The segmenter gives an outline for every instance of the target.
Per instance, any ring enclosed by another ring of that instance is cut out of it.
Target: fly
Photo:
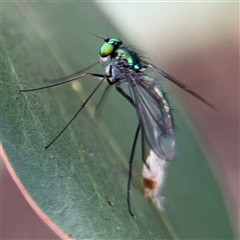
[[[107,81],[109,85],[115,85],[116,90],[135,108],[138,118],[138,125],[135,134],[129,161],[129,172],[127,192],[127,202],[129,213],[134,217],[130,204],[130,185],[132,170],[132,164],[137,140],[140,130],[141,130],[148,144],[151,151],[159,158],[166,161],[173,159],[175,151],[175,140],[174,135],[173,120],[169,103],[160,84],[153,78],[147,75],[145,71],[147,69],[152,70],[169,80],[202,102],[215,109],[215,107],[209,103],[199,95],[177,80],[152,64],[140,58],[134,50],[124,45],[120,39],[116,38],[106,38],[103,45],[100,47],[99,52],[100,59],[91,65],[82,70],[68,76],[54,80],[56,83],[47,86],[31,89],[23,89],[18,92],[25,92],[36,91],[64,84],[88,76],[96,77],[101,79],[99,83],[83,103],[75,114],[65,126],[58,134],[45,148],[46,149],[55,142],[58,138],[66,129],[78,115],[103,82]],[[100,63],[105,67],[106,74],[89,73],[87,70]],[[126,92],[120,84],[127,83],[130,92]],[[104,64],[105,59],[109,60],[108,64]]]

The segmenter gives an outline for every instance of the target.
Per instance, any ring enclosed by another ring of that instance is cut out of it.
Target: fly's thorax
[[[138,56],[136,52],[129,50],[131,49],[126,48],[122,47],[124,48],[119,48],[116,52],[117,54],[115,58],[118,60],[123,60],[127,61],[129,67],[132,68],[137,71],[142,69],[142,65]]]
[[[105,67],[105,74],[109,76],[108,79],[112,82],[122,82],[126,81],[126,75],[129,69],[127,64],[126,61],[121,60],[119,61],[115,60],[117,59],[112,59],[108,65],[106,66]]]
[[[129,69],[127,64],[126,61],[121,60],[119,61],[115,59],[113,59],[108,66],[108,69],[105,69],[109,71],[109,75],[113,76],[112,77],[112,79],[117,79],[118,82],[122,82],[126,81],[126,75]]]

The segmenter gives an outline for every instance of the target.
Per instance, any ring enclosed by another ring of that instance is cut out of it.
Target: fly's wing
[[[143,131],[145,135],[150,148],[159,157],[165,160],[170,160],[174,157],[175,143],[173,125],[170,107],[168,102],[159,84],[149,77],[145,75],[141,72],[135,73],[132,72],[132,74],[129,74],[126,79],[129,85],[129,89],[132,97],[134,101],[138,117]]]
[[[185,85],[176,79],[160,69],[153,65],[145,61],[142,61],[142,64],[146,67],[151,69],[158,73],[173,83],[188,93],[202,102],[215,110],[218,110],[218,108],[210,103],[198,94],[190,89],[190,88]]]

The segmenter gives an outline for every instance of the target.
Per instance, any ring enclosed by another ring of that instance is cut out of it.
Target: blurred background
[[[180,107],[185,109],[193,123],[192,129],[198,132],[199,137],[207,148],[213,160],[209,163],[212,167],[224,196],[225,202],[234,228],[237,235],[239,223],[239,2],[193,2],[189,3],[179,2],[175,3],[153,2],[106,2],[98,1],[97,6],[107,19],[103,28],[105,32],[100,31],[94,26],[94,22],[98,21],[89,8],[89,17],[86,23],[90,31],[103,37],[107,35],[112,36],[110,23],[114,25],[128,41],[129,45],[133,45],[142,51],[154,64],[181,81],[220,109],[216,112],[171,84],[171,89],[181,101]],[[2,190],[1,195],[2,207],[2,239],[54,239],[58,238],[38,217],[28,205],[12,181],[2,163],[1,180]],[[22,11],[26,5],[20,2],[15,5]],[[26,218],[22,219],[19,208],[26,212]],[[5,1],[2,5],[2,11],[10,4]],[[34,226],[34,228],[24,229],[24,225]],[[47,7],[47,3],[43,3],[43,8]],[[60,7],[56,1],[56,9]],[[55,26],[60,27],[64,30],[64,26]],[[79,7],[83,3],[79,2]]]

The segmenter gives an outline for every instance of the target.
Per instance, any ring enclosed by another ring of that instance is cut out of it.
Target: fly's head
[[[122,45],[122,41],[120,39],[116,38],[108,38],[104,39],[105,43],[100,47],[99,52],[100,57],[105,58],[110,56],[111,58],[115,56],[116,52],[117,49]]]

